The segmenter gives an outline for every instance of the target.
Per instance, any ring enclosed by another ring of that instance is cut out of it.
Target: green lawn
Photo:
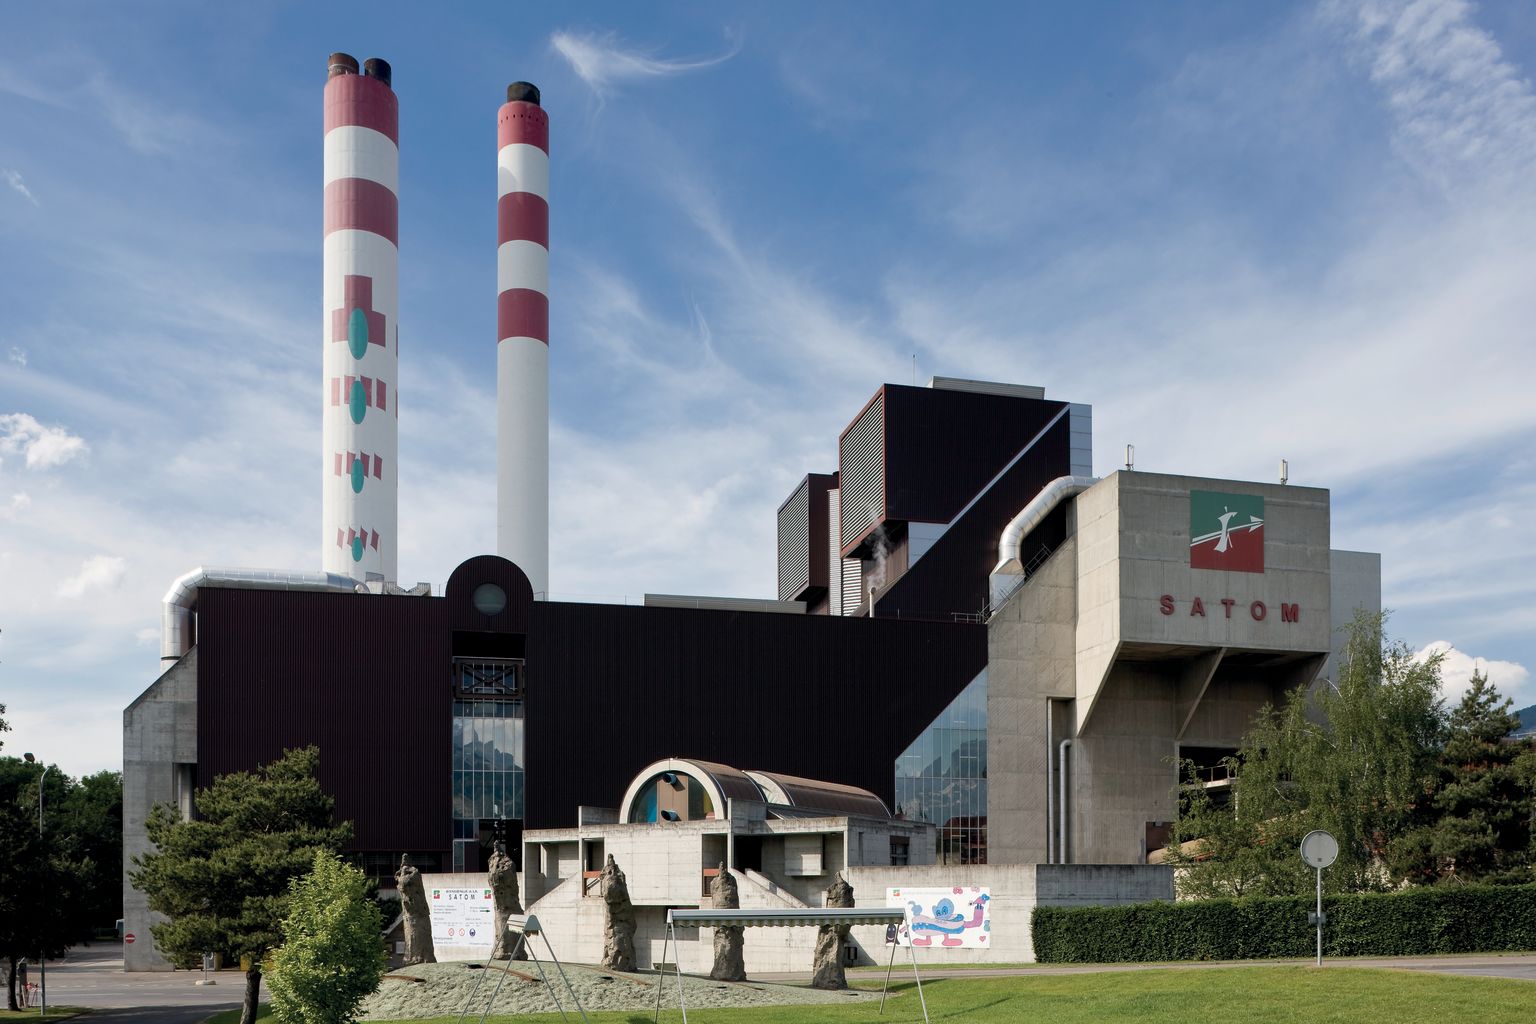
[[[985,1024],[1196,1024],[1316,1024],[1322,1022],[1417,1024],[1529,1024],[1536,1001],[1536,982],[1342,967],[1234,967],[1191,970],[1177,969],[1048,976],[935,980],[924,985],[931,1020]],[[903,984],[880,1017],[877,1002],[844,1005],[689,1011],[688,1020],[700,1024],[838,1024],[842,1022],[905,1024],[922,1020],[914,985]],[[591,1014],[594,1024],[650,1024],[653,1012],[628,1011]],[[554,1024],[562,1019],[558,1014],[489,1017],[495,1024]],[[675,1004],[663,1008],[661,1021],[676,1024],[682,1018]],[[233,1011],[214,1018],[215,1024],[234,1024],[239,1014]],[[454,1024],[456,1018],[444,1017],[412,1024]]]
[[[86,1014],[90,1012],[87,1008],[66,1005],[60,1006],[50,1005],[46,1016],[42,1016],[39,1008],[35,1007],[16,1011],[11,1011],[0,1008],[0,1021],[23,1020],[61,1020]]]

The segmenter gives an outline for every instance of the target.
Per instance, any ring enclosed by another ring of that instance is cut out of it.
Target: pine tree
[[[184,821],[170,805],[157,805],[147,818],[146,831],[155,849],[136,858],[131,880],[148,897],[149,907],[170,919],[150,927],[159,950],[178,967],[195,967],[203,952],[222,952],[229,958],[249,957],[241,1024],[255,1024],[263,960],[281,940],[281,923],[287,908],[290,882],[310,871],[317,853],[333,855],[351,838],[350,823],[333,824],[333,800],[322,791],[317,780],[318,751],[311,747],[292,751],[254,773],[238,772],[221,776],[194,797],[199,817]]]
[[[1501,698],[1496,686],[1479,671],[1474,673],[1468,690],[1449,718],[1447,740],[1440,759],[1440,781],[1432,803],[1437,819],[1410,840],[1410,848],[1421,857],[1418,864],[1420,880],[1501,881],[1530,882],[1530,793],[1516,764],[1525,748],[1507,739],[1520,725],[1509,698]]]

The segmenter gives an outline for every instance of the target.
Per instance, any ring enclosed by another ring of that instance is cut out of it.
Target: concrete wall
[[[728,830],[727,823],[710,821],[628,826],[603,830],[605,853],[613,857],[625,876],[631,900],[636,906],[697,906],[701,897],[705,859],[703,853],[704,837],[709,833],[722,834]]]
[[[988,857],[993,864],[1033,864],[1047,861],[1046,788],[1049,782],[1048,732],[1054,742],[1064,737],[1065,705],[1075,697],[1077,539],[1070,536],[990,619],[988,634]],[[1047,717],[1054,697],[1056,720],[1048,731]]]
[[[981,886],[989,888],[992,949],[923,949],[917,953],[920,969],[949,964],[1031,962],[1034,958],[1030,922],[1034,906],[1115,905],[1173,899],[1173,875],[1168,867],[1137,865],[932,865],[916,867],[851,867],[847,873],[858,907],[887,906],[887,889],[947,886]],[[600,896],[579,897],[579,885],[567,882],[528,909],[539,918],[558,956],[567,961],[594,963],[602,956],[604,905]],[[749,976],[788,971],[809,971],[812,962],[817,929],[807,928],[749,928],[744,931],[744,956]],[[667,961],[680,963],[684,973],[707,973],[712,963],[713,929],[679,930],[680,943],[667,951]],[[661,961],[665,929],[663,908],[637,908],[636,956],[642,968]],[[743,909],[780,909],[797,904],[774,893],[761,874],[734,871]],[[883,925],[853,928],[850,935],[858,950],[859,964],[886,963],[890,954]],[[910,963],[906,950],[897,950],[898,967]]]
[[[1079,550],[1077,660],[1078,713],[1084,730],[1092,730],[1096,704],[1111,662],[1129,645],[1327,653],[1330,648],[1331,614],[1329,493],[1322,489],[1144,473],[1117,472],[1077,498]],[[1263,573],[1216,571],[1190,568],[1190,493],[1193,489],[1258,495],[1265,500]],[[1288,623],[1281,611],[1282,604],[1298,606],[1299,620]],[[1163,603],[1164,594],[1173,599],[1171,612]]]
[[[1330,555],[1332,569],[1331,580],[1332,602],[1330,655],[1320,674],[1320,678],[1335,679],[1345,640],[1345,630],[1359,609],[1375,615],[1381,611],[1381,556],[1377,553],[1337,550],[1331,550]]]
[[[144,827],[150,809],[157,803],[173,804],[190,814],[192,772],[188,767],[197,763],[197,651],[195,647],[167,671],[124,711],[123,793],[124,861],[123,865],[124,933],[135,935],[135,943],[123,945],[125,971],[170,971],[172,967],[155,948],[149,926],[165,918],[149,911],[145,895],[132,887],[129,878],[133,858],[151,849]]]
[[[1133,865],[1143,863],[1146,822],[1172,820],[1176,810],[1175,686],[1170,668],[1153,664],[1115,663],[1102,692],[1092,732],[1077,736],[1069,750],[1067,819],[1069,839],[1067,855],[1068,863]]]

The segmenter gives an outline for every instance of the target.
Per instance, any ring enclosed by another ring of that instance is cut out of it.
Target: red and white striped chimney
[[[498,498],[497,552],[519,566],[530,580],[534,594],[542,599],[548,591],[548,212],[548,117],[541,107],[539,90],[528,82],[510,84],[498,117]]]
[[[322,456],[322,562],[325,570],[364,580],[372,573],[392,582],[397,576],[398,296],[398,106],[388,62],[372,57],[360,69],[354,57],[338,52],[330,56],[324,96],[324,170]]]

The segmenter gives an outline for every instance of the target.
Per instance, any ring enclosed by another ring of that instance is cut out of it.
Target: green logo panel
[[[1191,491],[1190,564],[1192,568],[1263,573],[1264,569],[1264,500],[1261,496],[1203,491]]]

